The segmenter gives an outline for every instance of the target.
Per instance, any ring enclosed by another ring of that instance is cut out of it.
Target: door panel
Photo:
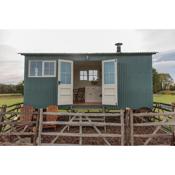
[[[73,61],[67,60],[59,60],[58,63],[58,105],[72,105],[73,103]]]
[[[102,61],[102,104],[105,105],[116,105],[118,104],[117,89],[117,60],[115,59],[111,60],[108,60]]]

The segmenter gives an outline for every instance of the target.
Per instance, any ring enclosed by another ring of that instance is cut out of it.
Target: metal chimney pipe
[[[117,53],[120,53],[121,51],[121,46],[124,44],[122,43],[115,43],[115,46],[117,46]]]

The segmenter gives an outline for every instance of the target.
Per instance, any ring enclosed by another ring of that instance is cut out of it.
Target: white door
[[[73,103],[73,61],[67,60],[59,60],[58,63],[58,105],[72,105]]]
[[[102,61],[102,104],[105,105],[116,105],[118,104],[117,87],[117,59],[112,59],[114,60],[108,60]]]

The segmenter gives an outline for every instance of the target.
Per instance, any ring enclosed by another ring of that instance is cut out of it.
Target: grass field
[[[3,104],[10,105],[17,103],[23,102],[23,97],[19,94],[0,94],[0,106],[5,105]]]
[[[17,103],[23,102],[23,97],[19,94],[0,94],[0,106],[2,106],[4,104],[9,105]],[[160,102],[170,104],[173,102],[175,102],[175,95],[158,94],[157,94],[155,94],[154,97],[154,102]]]
[[[170,104],[173,102],[175,102],[175,95],[169,94],[171,95],[163,94],[155,94],[154,97],[154,102],[158,102]]]

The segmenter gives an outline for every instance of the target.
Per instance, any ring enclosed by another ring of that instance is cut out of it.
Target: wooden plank
[[[18,143],[4,142],[2,143],[1,141],[0,144],[2,146],[33,146],[33,144],[29,143]]]
[[[153,134],[134,134],[134,137],[146,138],[151,137],[172,137],[172,134],[168,133],[164,134],[155,134],[157,135]]]
[[[24,136],[33,135],[36,133],[32,132],[0,132],[0,135],[5,136],[5,135],[9,136],[11,135],[20,136]]]
[[[135,123],[134,126],[175,126],[175,122],[174,121],[172,122],[153,122],[139,123]]]
[[[64,125],[77,126],[81,126],[79,125],[84,126],[121,126],[121,123],[111,123],[105,122],[107,123],[97,122],[92,122],[94,121],[86,122],[75,122],[71,121],[73,122],[69,121],[71,122],[67,121],[69,122],[59,121],[45,121],[44,120],[43,125],[47,124],[52,125],[52,124],[55,125]]]
[[[167,112],[163,113],[133,113],[133,116],[136,117],[148,117],[161,116],[175,116],[175,112]]]
[[[12,124],[15,125],[13,124],[17,125],[21,125],[32,124],[36,124],[36,121],[20,121],[13,120],[9,121],[6,121],[0,122],[0,124],[4,124],[3,125],[8,124]]]
[[[60,136],[75,137],[79,137],[82,136],[78,133],[64,133],[50,132],[42,132],[42,135],[49,136]],[[87,134],[83,133],[82,137],[110,137],[108,138],[112,137],[110,138],[115,137],[121,137],[121,134]]]
[[[59,144],[45,143],[41,143],[40,147],[41,146],[79,146],[79,144]]]
[[[14,104],[7,106],[7,108],[13,107],[16,106],[24,104],[22,103],[18,103]]]
[[[43,112],[43,115],[52,115],[67,116],[76,116],[74,115],[78,116],[82,116],[93,117],[97,117],[98,116],[99,117],[103,117],[107,116],[111,117],[109,116],[118,117],[120,116],[120,113],[76,113],[62,112]]]

